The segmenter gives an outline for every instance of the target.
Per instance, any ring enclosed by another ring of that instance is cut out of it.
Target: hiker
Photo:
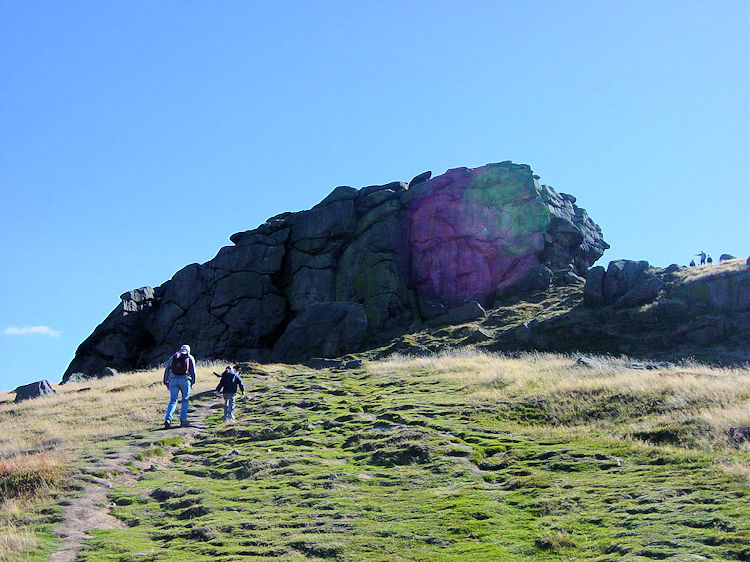
[[[165,428],[170,428],[178,397],[181,392],[180,426],[184,427],[189,425],[187,418],[190,392],[191,386],[195,384],[196,377],[195,370],[195,360],[190,353],[190,346],[182,345],[179,350],[168,358],[164,373],[163,382],[170,392],[170,399],[166,411],[164,424]]]
[[[706,261],[706,253],[702,250],[695,256],[699,256],[700,258],[700,265],[704,265]]]
[[[693,260],[691,259],[689,266],[692,267],[694,267],[696,265],[695,260]]]
[[[710,255],[708,255],[706,259],[707,264],[709,264],[709,265],[713,263],[713,261]]]
[[[224,400],[224,422],[231,423],[235,423],[234,414],[234,401],[238,386],[243,396],[245,392],[244,385],[239,375],[228,365],[221,375],[221,379],[215,391],[221,394]]]

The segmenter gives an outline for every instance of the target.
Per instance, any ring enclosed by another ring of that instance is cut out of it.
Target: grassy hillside
[[[730,442],[726,432],[731,426],[750,425],[750,368],[720,369],[691,364],[650,370],[628,369],[626,360],[601,360],[599,368],[576,366],[574,358],[558,355],[523,354],[512,357],[465,351],[411,359],[396,355],[344,372],[277,365],[256,366],[245,377],[250,396],[239,402],[236,426],[222,424],[219,401],[207,391],[217,382],[208,365],[199,370],[195,412],[207,411],[206,428],[190,435],[158,429],[167,397],[155,370],[59,387],[57,396],[16,404],[0,402],[0,558],[47,560],[60,546],[55,534],[76,498],[89,492],[91,483],[104,486],[108,498],[98,507],[116,516],[109,529],[94,530],[78,556],[82,560],[338,559],[347,560],[557,560],[750,559],[750,444]]]

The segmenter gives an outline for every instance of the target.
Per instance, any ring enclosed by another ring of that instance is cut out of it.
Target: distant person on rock
[[[710,255],[708,255],[706,259],[707,264],[711,265],[713,261]]]
[[[700,257],[700,265],[704,265],[706,261],[706,254],[705,252],[701,250],[701,251],[695,255]]]
[[[696,265],[695,261],[691,259],[691,260],[689,264],[690,267],[694,267]]]
[[[190,353],[190,346],[182,345],[180,349],[167,360],[162,383],[170,390],[170,400],[166,410],[164,426],[170,429],[179,394],[181,393],[180,427],[189,426],[187,418],[191,386],[195,384],[196,377],[195,368],[195,359]]]
[[[228,365],[221,375],[221,379],[215,391],[221,394],[224,400],[224,416],[223,418],[226,423],[235,423],[234,414],[234,401],[238,386],[243,396],[245,391],[243,382],[238,374]]]

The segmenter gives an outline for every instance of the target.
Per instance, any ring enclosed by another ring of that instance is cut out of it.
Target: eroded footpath
[[[110,513],[113,505],[110,498],[113,489],[135,487],[145,472],[156,472],[169,470],[172,460],[172,453],[176,448],[193,442],[198,434],[207,428],[206,419],[213,408],[218,407],[210,392],[192,395],[189,415],[190,425],[186,427],[174,427],[166,429],[157,426],[153,431],[128,436],[110,442],[103,455],[91,455],[83,459],[88,461],[87,466],[80,477],[76,478],[75,485],[80,489],[74,498],[63,500],[62,520],[53,531],[60,540],[59,546],[50,557],[55,562],[65,562],[77,559],[78,553],[94,531],[126,528],[125,523]]]

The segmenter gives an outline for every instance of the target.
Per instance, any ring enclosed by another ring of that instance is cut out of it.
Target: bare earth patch
[[[114,453],[102,457],[89,467],[89,472],[99,474],[107,473],[107,478],[92,477],[83,487],[79,496],[69,501],[62,513],[63,520],[55,530],[55,534],[62,539],[59,548],[51,556],[52,562],[66,562],[75,560],[85,541],[90,538],[89,531],[96,529],[108,529],[125,528],[125,524],[110,514],[111,505],[107,495],[113,485],[134,484],[137,480],[137,476],[127,465],[132,462],[141,470],[157,470],[169,464],[172,455],[167,452],[160,457],[139,461],[134,460],[136,455],[144,448],[129,443]],[[195,395],[196,400],[191,400],[189,417],[191,425],[187,427],[174,427],[168,430],[159,428],[152,431],[154,438],[180,436],[188,443],[192,442],[197,434],[207,427],[205,421],[216,403],[209,400],[201,400],[202,394]]]

